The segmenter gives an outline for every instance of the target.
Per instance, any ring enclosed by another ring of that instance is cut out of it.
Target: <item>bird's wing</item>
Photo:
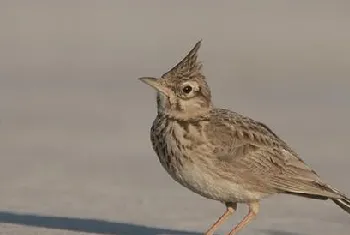
[[[268,127],[262,123],[253,120],[249,118],[227,110],[218,109],[213,112],[208,126],[206,132],[210,141],[214,148],[215,155],[219,162],[223,162],[226,164],[234,164],[234,168],[238,169],[251,177],[260,178],[259,182],[263,181],[265,186],[273,188],[277,191],[281,192],[310,195],[310,197],[317,196],[335,198],[341,197],[326,184],[322,182],[316,172],[309,167],[293,150]]]

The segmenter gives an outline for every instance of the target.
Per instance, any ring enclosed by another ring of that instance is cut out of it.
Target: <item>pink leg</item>
[[[205,234],[206,235],[213,235],[214,233],[218,228],[221,225],[236,211],[237,207],[237,203],[229,203],[231,204],[226,204],[226,208],[227,206],[225,213],[209,228]]]
[[[260,205],[258,201],[254,201],[256,202],[251,202],[247,205],[249,205],[249,212],[247,216],[245,216],[243,220],[233,229],[231,231],[229,234],[230,235],[235,235],[247,225],[255,218],[259,211]]]

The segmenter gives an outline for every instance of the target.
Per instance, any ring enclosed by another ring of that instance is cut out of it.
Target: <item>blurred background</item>
[[[141,1],[101,1],[81,0],[39,1],[1,0],[0,8],[0,234],[116,234],[121,235],[202,234],[226,209],[220,204],[195,195],[172,180],[161,167],[150,143],[149,131],[156,113],[155,92],[136,78],[143,76],[160,76],[182,59],[198,40],[203,39],[200,54],[216,106],[231,109],[265,123],[286,141],[328,182],[350,195],[349,170],[350,158],[348,148],[350,137],[350,1],[165,1],[157,0]],[[309,200],[288,196],[277,196],[263,201],[260,216],[241,234],[294,235],[332,234],[348,235],[350,230],[350,217],[331,202]],[[229,231],[248,210],[241,205],[237,214],[217,232],[222,233]]]

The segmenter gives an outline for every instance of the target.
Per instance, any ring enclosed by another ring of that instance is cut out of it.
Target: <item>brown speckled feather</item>
[[[265,125],[231,111],[223,109],[214,109],[210,114],[210,123],[206,127],[206,132],[208,139],[215,147],[213,157],[217,158],[225,164],[231,164],[229,171],[236,169],[247,177],[256,177],[257,182],[262,183],[269,191],[272,188],[279,192],[310,194],[334,198],[342,198],[319,179],[319,176],[281,139]]]

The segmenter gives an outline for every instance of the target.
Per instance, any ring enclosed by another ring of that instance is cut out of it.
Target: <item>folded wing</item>
[[[212,115],[210,120],[211,124],[206,131],[215,148],[215,156],[220,164],[234,164],[235,169],[246,177],[256,181],[268,190],[275,190],[276,192],[296,194],[311,198],[328,199],[326,198],[338,199],[345,198],[345,196],[336,191],[322,181],[316,173],[281,139],[264,124],[230,111],[228,110],[218,109]]]

